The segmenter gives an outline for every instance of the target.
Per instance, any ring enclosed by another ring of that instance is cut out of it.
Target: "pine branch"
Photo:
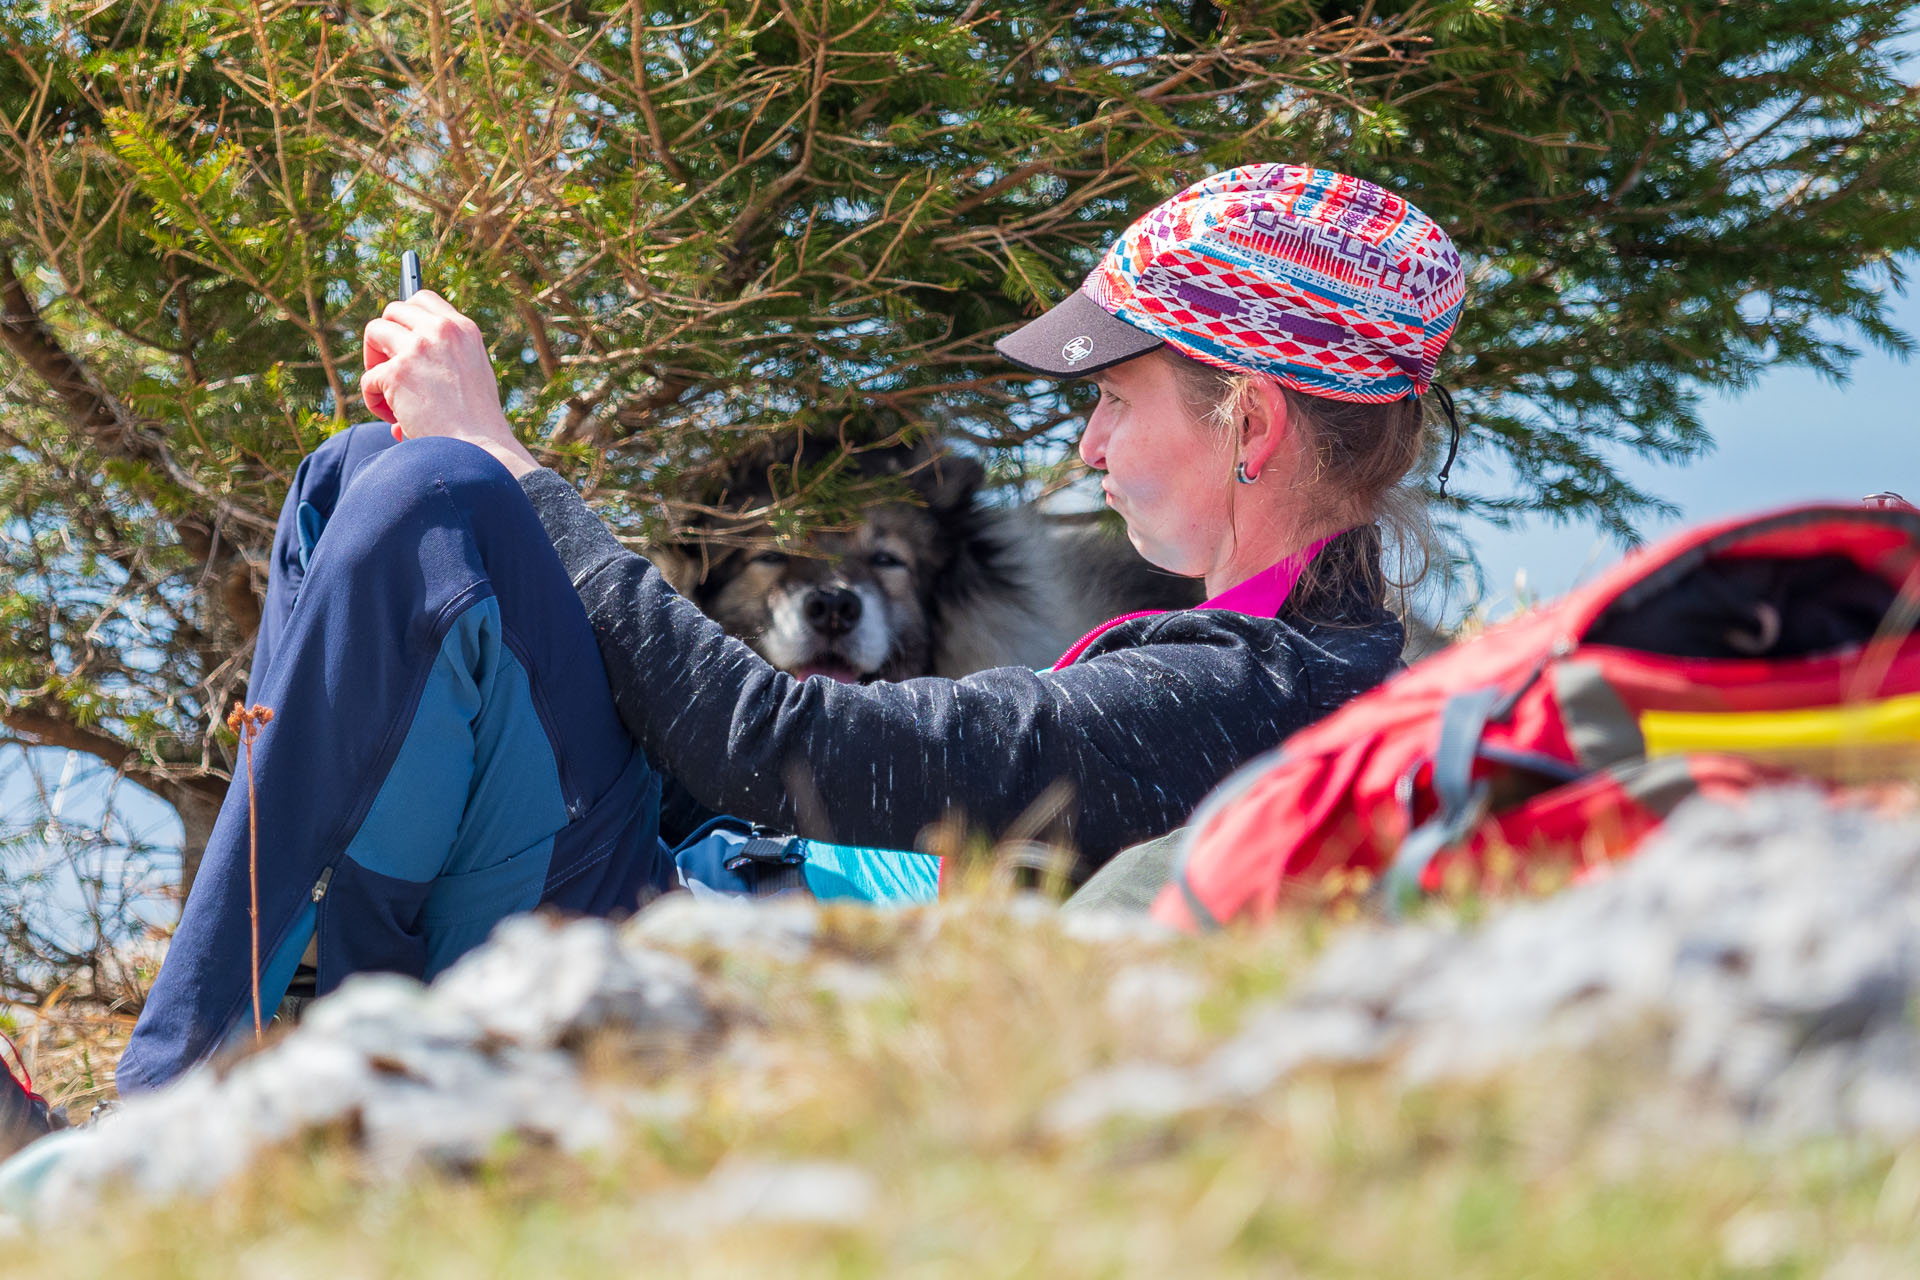
[[[185,771],[178,765],[156,764],[132,747],[105,731],[80,725],[69,718],[47,710],[43,705],[17,706],[0,701],[0,722],[25,745],[73,750],[92,757],[170,800],[185,793],[218,802],[228,786],[224,778]]]
[[[17,242],[0,239],[0,343],[43,382],[64,408],[69,424],[105,455],[158,466],[173,483],[211,507],[215,530],[228,521],[255,534],[272,535],[274,520],[211,493],[179,465],[152,426],[139,421],[89,374],[85,367],[65,349],[45,323],[12,266],[13,255],[20,247]]]
[[[20,246],[13,242],[0,239],[0,342],[44,383],[64,407],[69,424],[80,434],[108,445],[107,452],[124,455],[124,415],[106,392],[97,386],[82,365],[65,351],[45,324],[14,270],[11,259]]]

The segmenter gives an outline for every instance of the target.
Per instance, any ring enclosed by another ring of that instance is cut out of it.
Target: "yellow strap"
[[[1838,706],[1779,711],[1711,713],[1648,710],[1639,716],[1648,757],[1690,752],[1720,752],[1764,754],[1853,746],[1920,745],[1920,693],[1886,699]]]

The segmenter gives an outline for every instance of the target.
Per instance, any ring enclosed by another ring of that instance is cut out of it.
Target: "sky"
[[[1706,395],[1700,416],[1716,445],[1710,454],[1679,465],[1632,458],[1622,465],[1625,478],[1680,509],[1674,518],[1643,518],[1636,527],[1646,540],[1702,521],[1810,501],[1857,499],[1891,489],[1920,505],[1920,354],[1910,363],[1868,347],[1854,334],[1846,339],[1862,351],[1841,385],[1805,369],[1782,368],[1768,373],[1743,392]],[[1491,618],[1511,611],[1523,594],[1537,601],[1556,597],[1617,560],[1623,551],[1614,539],[1583,523],[1562,525],[1534,519],[1503,530],[1483,521],[1467,522],[1462,530],[1478,557],[1487,591],[1481,604]],[[1891,298],[1890,317],[1898,329],[1920,340],[1920,292]],[[1903,76],[1910,82],[1920,73],[1920,27],[1901,39]],[[1463,462],[1472,481],[1499,492],[1502,475],[1485,465],[1475,469],[1470,455]],[[1457,615],[1465,603],[1456,597],[1445,612]]]
[[[1716,444],[1711,454],[1682,465],[1631,459],[1621,468],[1629,480],[1681,508],[1678,517],[1643,520],[1638,529],[1648,539],[1706,520],[1817,500],[1855,501],[1870,493],[1891,489],[1920,504],[1920,355],[1911,363],[1869,348],[1855,361],[1849,382],[1839,385],[1806,369],[1771,370],[1743,394],[1709,394],[1702,403],[1702,419]],[[1540,600],[1557,596],[1620,557],[1619,544],[1587,524],[1559,525],[1534,519],[1505,531],[1479,520],[1463,526],[1483,565],[1492,617],[1510,610],[1516,601],[1515,576],[1524,573],[1527,593]],[[1906,332],[1920,338],[1920,293],[1893,300],[1892,319]],[[1477,487],[1490,487],[1497,473],[1483,465],[1469,473]]]

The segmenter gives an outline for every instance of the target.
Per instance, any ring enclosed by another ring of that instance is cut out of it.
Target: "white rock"
[[[1834,808],[1813,791],[1790,789],[1753,795],[1742,805],[1685,804],[1635,860],[1550,899],[1507,903],[1476,931],[1433,920],[1354,928],[1328,949],[1290,997],[1250,1016],[1246,1028],[1192,1072],[1138,1063],[1091,1076],[1067,1090],[1051,1113],[1056,1123],[1094,1123],[1116,1114],[1160,1115],[1247,1098],[1315,1062],[1392,1062],[1410,1082],[1483,1075],[1550,1049],[1577,1051],[1647,1027],[1668,1030],[1670,1071],[1720,1101],[1756,1136],[1865,1131],[1897,1140],[1920,1132],[1920,1041],[1906,1021],[1920,988],[1920,823]]]
[[[687,948],[709,948],[731,952],[755,952],[786,961],[797,961],[809,954],[818,931],[819,908],[810,901],[791,895],[759,900],[731,897],[697,898],[690,894],[674,893],[662,897],[635,916],[623,929],[628,942]]]
[[[1303,1066],[1344,1064],[1376,1060],[1390,1049],[1398,1035],[1398,1029],[1374,1016],[1370,1010],[1346,1005],[1276,1007],[1253,1018],[1247,1027],[1210,1057],[1198,1071],[1209,1092],[1221,1097],[1249,1097],[1268,1088],[1278,1079]]]
[[[453,965],[434,985],[436,1004],[469,1014],[489,1032],[529,1047],[551,1047],[570,1034],[609,1028],[633,1032],[689,1033],[703,1029],[709,1017],[692,967],[677,956],[622,943],[615,926],[602,919],[578,919],[559,924],[531,914],[503,921],[493,936],[494,945],[478,948]]]
[[[504,923],[489,941],[428,987],[404,977],[359,975],[311,1007],[302,1024],[278,1041],[232,1063],[199,1069],[164,1090],[126,1100],[108,1119],[0,1168],[0,1208],[40,1216],[87,1212],[111,1183],[154,1198],[210,1193],[240,1174],[265,1150],[311,1130],[332,1127],[355,1136],[374,1169],[394,1176],[422,1164],[464,1165],[482,1160],[513,1136],[575,1152],[605,1142],[616,1130],[615,1116],[643,1112],[629,1089],[602,1098],[569,1051],[579,1033],[608,1029],[655,1035],[691,1035],[709,1025],[710,1016],[692,968],[680,959],[626,941],[604,921],[557,922],[527,916]]]
[[[732,1160],[717,1167],[668,1220],[677,1222],[683,1229],[706,1230],[744,1222],[825,1226],[854,1226],[871,1216],[878,1198],[877,1186],[870,1175],[855,1166],[836,1162]]]
[[[1132,1024],[1150,1021],[1184,1023],[1192,1019],[1195,1006],[1206,993],[1207,985],[1202,975],[1190,969],[1167,963],[1144,963],[1123,966],[1114,974],[1107,987],[1105,1005],[1108,1016],[1117,1022]]]
[[[1172,1117],[1215,1104],[1223,1099],[1203,1081],[1199,1072],[1158,1063],[1141,1061],[1125,1063],[1093,1072],[1076,1081],[1050,1103],[1041,1116],[1041,1128],[1056,1135],[1073,1135],[1120,1116],[1151,1119]]]
[[[1132,947],[1149,947],[1163,944],[1178,937],[1176,932],[1147,915],[1137,912],[1098,910],[1056,911],[1053,918],[1063,936],[1078,942],[1094,945],[1118,945]]]

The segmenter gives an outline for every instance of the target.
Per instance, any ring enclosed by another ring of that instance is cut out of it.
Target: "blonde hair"
[[[1361,542],[1352,555],[1321,555],[1309,566],[1289,599],[1289,608],[1320,622],[1345,598],[1356,576],[1375,605],[1404,608],[1406,595],[1423,579],[1432,561],[1433,534],[1425,496],[1406,478],[1422,457],[1428,441],[1422,402],[1411,397],[1383,404],[1339,401],[1300,392],[1280,384],[1291,426],[1300,433],[1310,465],[1300,497],[1348,513],[1354,524],[1362,527]],[[1164,347],[1157,353],[1172,363],[1182,392],[1196,418],[1231,438],[1265,375],[1215,367]],[[1387,574],[1382,563],[1389,543],[1395,552],[1397,573]]]

